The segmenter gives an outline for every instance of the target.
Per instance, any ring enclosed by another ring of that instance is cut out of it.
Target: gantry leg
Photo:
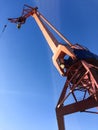
[[[84,61],[79,61],[81,62],[78,62],[72,66],[71,66],[67,72],[66,78],[67,77],[64,87],[62,91],[58,102],[56,108],[56,113],[58,126],[58,130],[65,130],[64,115],[71,114],[77,112],[83,112],[88,109],[98,106],[98,72],[98,67],[91,65]],[[82,100],[78,100],[76,94],[75,95],[76,90],[78,92],[88,92],[87,98],[85,95],[86,93],[83,94]],[[73,99],[74,97],[75,102],[71,103],[72,104],[65,105],[65,101],[72,93]]]
[[[61,116],[60,109],[62,109],[62,106],[59,108],[56,107],[56,113],[58,126],[58,130],[65,130],[65,129],[64,116],[62,114]]]

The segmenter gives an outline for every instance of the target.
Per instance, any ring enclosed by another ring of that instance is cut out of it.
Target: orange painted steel
[[[38,8],[36,7],[34,8],[30,6],[26,5],[24,5],[24,8],[21,16],[17,18],[9,18],[8,20],[12,22],[12,23],[16,23],[19,25],[16,27],[20,28],[22,26],[21,25],[25,23],[27,18],[31,16],[34,18],[44,36],[49,46],[53,53],[52,60],[54,65],[58,71],[61,75],[66,77],[65,85],[64,86],[59,99],[56,107],[56,111],[58,126],[58,130],[65,130],[64,115],[71,114],[77,112],[89,112],[91,111],[86,110],[98,106],[98,57],[96,56],[87,49],[78,44],[73,45],[70,41],[66,38],[49,22],[42,14],[38,12]],[[48,29],[48,25],[63,41],[64,39],[65,44],[61,44],[55,37],[52,32]],[[68,100],[70,96],[73,97],[74,101],[72,103],[66,104],[66,100]],[[87,58],[85,55],[88,55],[89,53],[90,57],[91,58]],[[83,57],[82,53],[86,53],[85,54],[84,57]],[[81,95],[81,99],[78,98],[79,95]],[[79,57],[80,53],[82,57],[82,58]],[[92,112],[90,113],[96,113],[97,115],[97,112]]]

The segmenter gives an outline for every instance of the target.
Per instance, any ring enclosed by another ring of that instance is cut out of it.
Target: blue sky
[[[52,58],[52,53],[45,40],[42,34],[34,20],[30,17],[20,30],[17,29],[15,24],[8,23],[7,18],[10,17],[17,17],[21,15],[22,9],[24,4],[27,4],[31,6],[38,6],[41,13],[61,32],[73,43],[79,43],[89,48],[94,53],[98,54],[98,0],[61,0],[63,1],[57,0],[24,0],[20,1],[12,0],[0,0],[0,31],[2,32],[4,25],[7,24],[7,26],[3,34],[0,34],[0,130],[58,130],[56,121],[55,108],[57,102],[64,83],[66,78],[61,77],[55,68],[52,63],[51,56]],[[71,130],[84,130],[82,129],[91,130],[95,130],[98,126],[97,122],[98,116],[96,115],[81,113],[75,113],[65,117],[65,123],[66,129]]]

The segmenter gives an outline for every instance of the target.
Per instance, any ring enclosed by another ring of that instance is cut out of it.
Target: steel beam
[[[62,109],[59,109],[59,107],[57,113],[58,111],[59,115],[64,115],[62,116],[69,114],[75,113],[76,112],[80,112],[78,111],[82,112],[88,109],[93,108],[98,106],[98,100],[94,100],[96,99],[94,97],[90,97],[84,100],[80,101],[79,101],[75,103],[65,106],[62,107]],[[98,95],[98,94],[97,93],[97,95]]]

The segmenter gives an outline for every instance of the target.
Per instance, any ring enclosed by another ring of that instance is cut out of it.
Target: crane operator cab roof
[[[78,44],[75,44],[70,47],[73,49],[74,54],[75,54],[77,59],[75,61],[70,57],[66,59],[64,59],[65,63],[65,67],[66,65],[70,66],[77,62],[77,61],[84,60],[87,62],[96,66],[98,66],[98,55],[97,55],[93,53],[89,50],[87,49],[89,48],[86,48]]]

